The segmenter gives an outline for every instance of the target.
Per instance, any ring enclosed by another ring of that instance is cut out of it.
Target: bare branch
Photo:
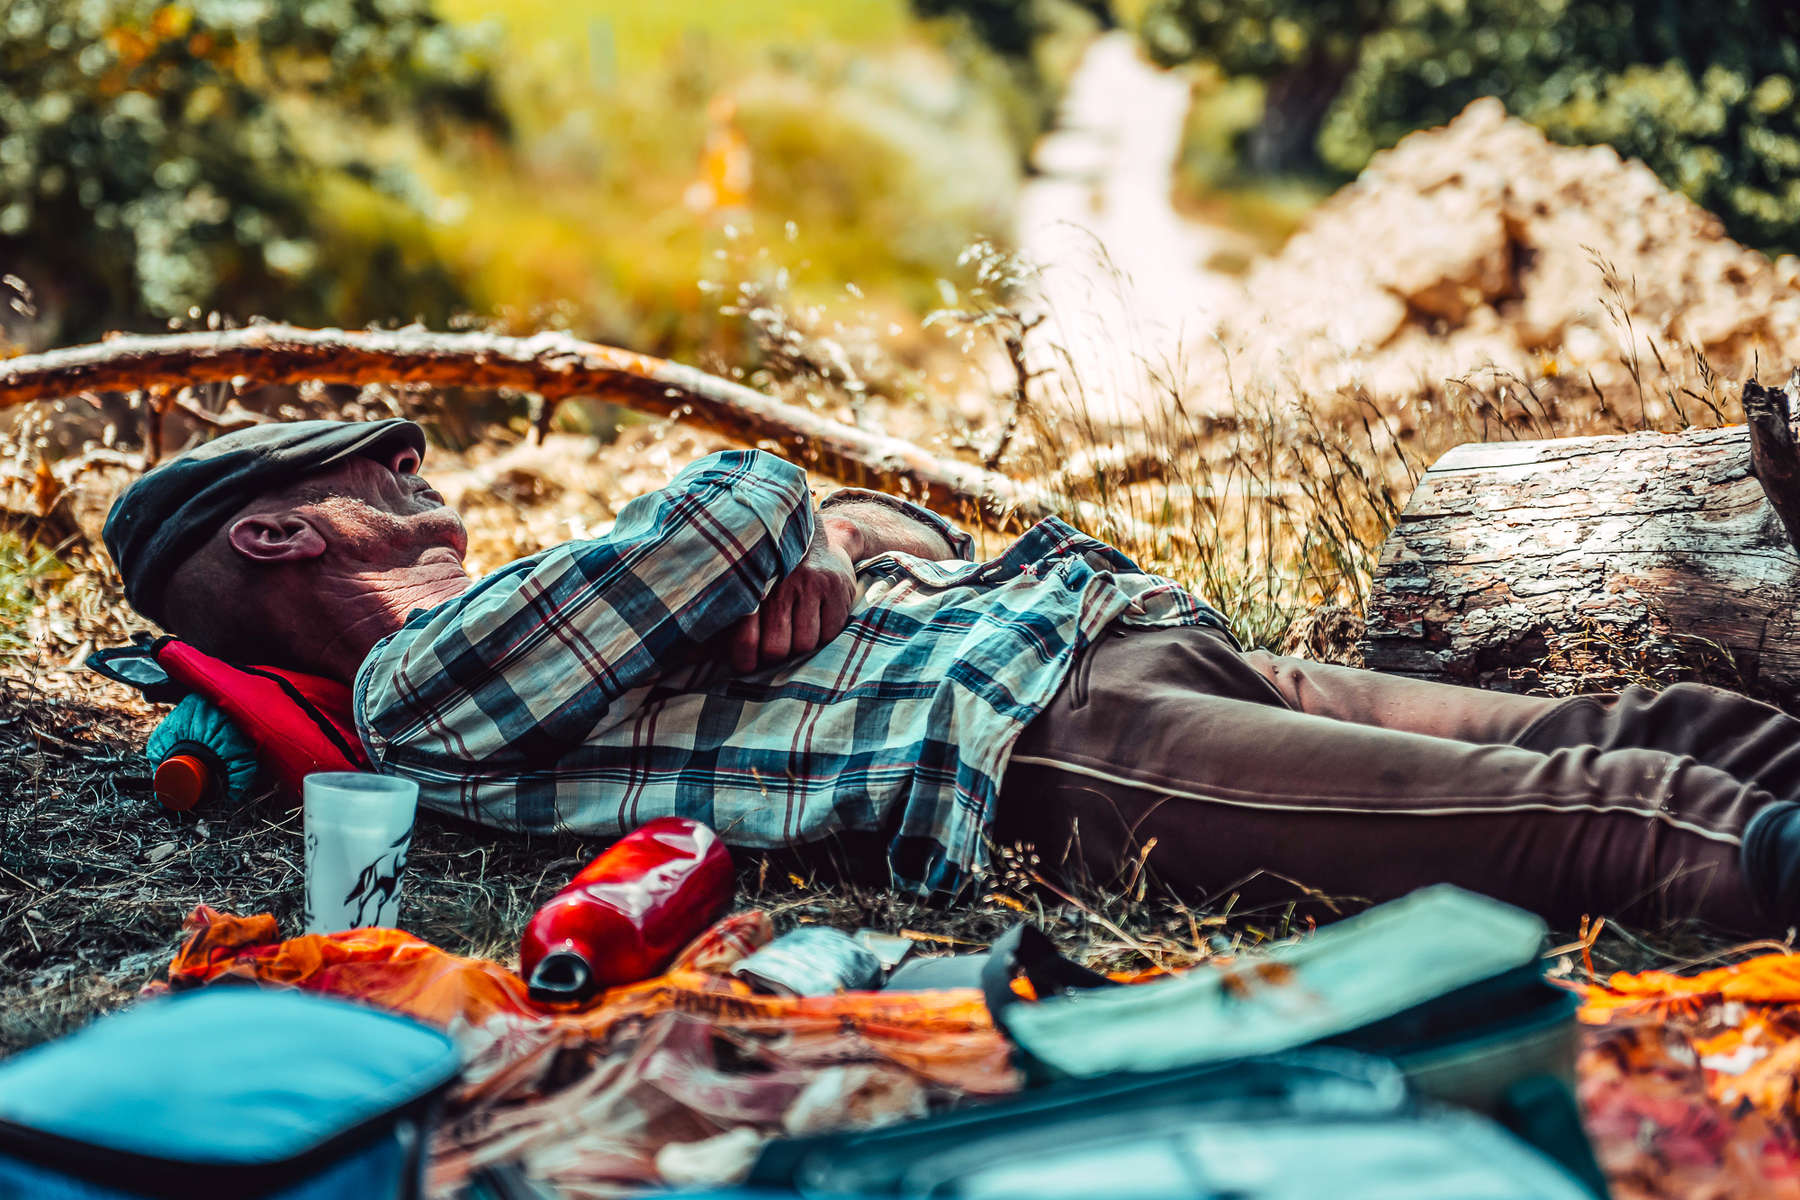
[[[1032,522],[1056,509],[1047,496],[995,472],[935,455],[914,443],[857,429],[686,366],[553,333],[517,338],[477,333],[315,330],[269,323],[235,330],[150,336],[121,336],[99,343],[0,361],[0,408],[83,392],[173,389],[216,380],[288,385],[310,381],[359,385],[378,383],[508,389],[542,395],[547,411],[569,397],[590,396],[660,415],[675,416],[744,444],[762,446],[849,484],[898,492],[939,512],[1002,529]]]
[[[222,433],[234,431],[271,422],[272,418],[235,405],[222,412],[215,412],[202,408],[198,402],[178,395],[174,402],[174,407],[197,422]]]

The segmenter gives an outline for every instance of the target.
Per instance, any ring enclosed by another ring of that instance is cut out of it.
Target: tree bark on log
[[[1367,610],[1364,658],[1366,666],[1398,674],[1514,690],[1574,691],[1616,687],[1639,678],[1692,678],[1745,690],[1793,708],[1800,702],[1800,559],[1782,521],[1752,469],[1751,437],[1745,425],[1711,430],[1464,445],[1449,452],[1423,477],[1382,550]],[[1784,451],[1772,441],[1763,451],[1794,455],[1791,435]]]
[[[553,333],[517,338],[475,333],[317,330],[267,324],[216,332],[116,337],[103,342],[0,361],[0,408],[83,393],[178,389],[205,382],[400,384],[508,389],[542,395],[547,408],[573,396],[592,396],[658,415],[674,416],[747,445],[766,444],[800,466],[821,471],[848,484],[899,493],[946,515],[1002,529],[1026,525],[1055,510],[1049,498],[1023,484],[980,467],[939,457],[909,441],[860,430],[690,367]]]

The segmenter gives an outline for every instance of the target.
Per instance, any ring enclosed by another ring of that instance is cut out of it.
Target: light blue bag
[[[1572,1092],[1579,1036],[1576,995],[1545,981],[1540,954],[1546,928],[1538,917],[1483,896],[1440,884],[1323,928],[1315,936],[1222,969],[1204,965],[1177,979],[1121,987],[1060,957],[1042,932],[1024,924],[996,943],[983,972],[983,989],[997,1026],[1013,1043],[1015,1061],[1030,1083],[1117,1078],[1156,1079],[1164,1074],[1324,1044],[1380,1056],[1397,1064],[1417,1093],[1486,1114],[1562,1164],[1597,1196],[1606,1188],[1586,1138]],[[1019,970],[1031,980],[1038,1002],[1025,1002],[1009,986]]]
[[[1343,1050],[1314,1050],[1212,1065],[1150,1077],[1127,1075],[1054,1084],[1005,1100],[871,1130],[775,1142],[764,1147],[747,1184],[804,1200],[883,1196],[961,1200],[1088,1200],[1092,1197],[1171,1200],[1594,1200],[1595,1194],[1554,1163],[1474,1113],[1413,1104],[1400,1071],[1388,1062]]]
[[[1576,995],[1544,981],[1539,953],[1546,933],[1542,920],[1517,908],[1446,885],[1427,888],[1321,929],[1316,935],[1223,970],[1204,966],[1174,980],[1118,988],[1087,972],[1040,990],[1041,1003],[1022,1003],[1007,986],[1022,933],[1047,946],[1038,932],[1025,927],[999,942],[984,974],[984,987],[997,1024],[1014,1044],[1016,1059],[1032,1081],[1154,1072],[1325,1043],[1381,1055],[1398,1061],[1415,1088],[1435,1098],[1493,1113],[1509,1090],[1519,1080],[1545,1075],[1572,1086],[1578,1039]],[[1080,971],[1071,964],[1055,963],[1061,972]]]
[[[410,1020],[334,999],[244,987],[216,986],[199,993],[146,1002],[0,1064],[0,1200],[137,1200],[141,1198],[204,1197],[208,1200],[401,1200],[421,1195],[425,1148],[437,1106],[460,1070],[455,1046],[444,1034]]]

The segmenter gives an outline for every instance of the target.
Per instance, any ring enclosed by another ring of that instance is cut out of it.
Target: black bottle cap
[[[530,998],[541,1003],[576,1003],[587,1000],[597,990],[590,966],[581,955],[569,950],[549,952],[534,968],[527,985]]]

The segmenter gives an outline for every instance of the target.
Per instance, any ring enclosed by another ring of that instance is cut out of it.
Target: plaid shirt
[[[987,861],[984,837],[1015,737],[1057,692],[1077,652],[1112,622],[1154,626],[1224,622],[1177,584],[1142,572],[1119,552],[1053,519],[1037,524],[996,560],[931,562],[891,553],[858,564],[859,593],[846,629],[813,654],[744,676],[732,670],[716,641],[800,563],[815,529],[805,472],[765,452],[720,452],[690,465],[666,488],[627,504],[607,536],[565,544],[508,565],[452,601],[413,614],[401,630],[377,644],[355,680],[358,727],[376,769],[417,779],[427,806],[502,828],[618,835],[653,817],[673,814],[702,819],[735,845],[773,847],[816,841],[842,830],[887,833],[893,881],[918,891],[959,891]],[[909,510],[945,533],[968,559],[968,539],[923,509]]]

